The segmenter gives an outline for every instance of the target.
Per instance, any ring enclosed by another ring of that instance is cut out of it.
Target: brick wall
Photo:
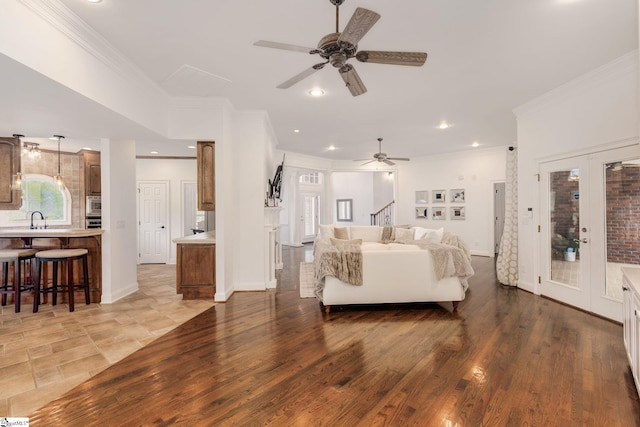
[[[560,260],[564,259],[564,252],[565,248],[558,244],[560,239],[552,237],[558,235],[565,239],[579,238],[579,181],[575,180],[569,180],[570,171],[559,171],[550,173],[551,198],[553,196],[552,204],[553,208],[550,214],[551,227],[553,252],[551,258]]]
[[[636,165],[628,165],[618,170],[611,168],[606,170],[606,219],[607,241],[607,261],[611,262],[631,264],[640,264],[640,167]]]

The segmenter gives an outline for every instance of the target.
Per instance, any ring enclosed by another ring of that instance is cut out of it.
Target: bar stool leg
[[[15,313],[20,313],[21,293],[21,282],[22,284],[21,275],[21,261],[19,257],[15,262],[14,273],[14,281],[13,285],[14,289]]]
[[[34,280],[33,286],[34,286],[33,309],[33,313],[37,313],[40,302],[40,296],[41,284],[40,284],[42,264],[40,260],[36,258],[36,265],[35,272],[33,280]]]
[[[58,277],[58,262],[52,262],[53,266],[52,288],[52,305],[57,305],[57,299]]]
[[[68,291],[69,307],[69,311],[72,312],[75,310],[74,299],[74,292],[73,269],[73,259],[69,259],[64,262],[67,270],[67,285]]]
[[[85,295],[85,301],[88,306],[90,303],[90,291],[89,287],[88,270],[88,258],[86,254],[82,259],[83,269],[83,279]]]
[[[9,290],[8,289],[8,262],[3,262],[3,280],[1,288],[5,291]],[[7,294],[3,292],[2,297],[2,306],[5,306],[7,302]]]

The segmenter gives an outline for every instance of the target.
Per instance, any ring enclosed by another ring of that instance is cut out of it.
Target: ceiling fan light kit
[[[347,87],[354,97],[366,93],[367,89],[353,66],[347,61],[354,57],[358,62],[411,66],[422,66],[427,58],[427,54],[422,52],[372,51],[357,51],[357,44],[380,18],[379,14],[370,10],[358,7],[341,33],[339,29],[339,8],[346,0],[329,0],[336,8],[336,26],[335,33],[331,33],[321,38],[316,49],[282,43],[261,40],[254,43],[256,46],[273,48],[307,53],[321,56],[325,61],[314,65],[277,86],[277,88],[286,89],[308,77],[328,64],[337,68]]]

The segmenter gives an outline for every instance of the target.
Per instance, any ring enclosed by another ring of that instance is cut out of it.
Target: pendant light
[[[57,139],[58,143],[57,149],[58,159],[58,170],[57,174],[54,179],[58,186],[61,187],[64,185],[63,180],[63,178],[61,174],[61,170],[60,149],[60,145],[61,139],[64,139],[65,137],[61,135],[53,135],[53,139]]]
[[[21,157],[18,164],[18,169],[15,175],[12,176],[12,180],[11,187],[12,190],[17,191],[21,190],[22,183],[21,162]],[[19,146],[21,146],[21,140],[24,136],[25,135],[17,134],[13,134],[13,138],[18,138],[20,142]]]

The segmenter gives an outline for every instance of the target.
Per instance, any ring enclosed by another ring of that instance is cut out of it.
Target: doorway
[[[622,314],[621,267],[640,264],[640,251],[637,244],[639,236],[637,226],[640,216],[637,208],[640,204],[640,162],[636,147],[628,147],[548,162],[540,164],[541,190],[541,243],[540,248],[541,270],[541,294],[582,309],[621,322]]]
[[[301,195],[301,218],[302,240],[303,243],[312,242],[318,233],[321,192],[303,192]]]
[[[168,235],[167,224],[167,195],[168,183],[165,181],[148,181],[138,183],[139,233],[139,263],[143,264],[148,263],[166,263],[168,243],[167,240]]]

